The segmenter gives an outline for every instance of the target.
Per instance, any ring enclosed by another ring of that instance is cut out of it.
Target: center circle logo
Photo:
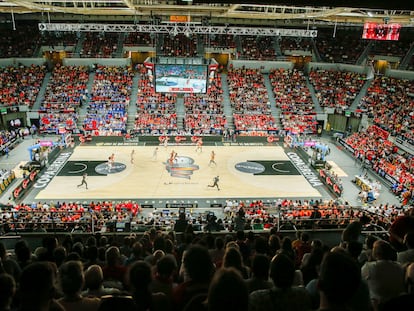
[[[242,163],[237,163],[235,166],[236,170],[237,170],[244,173],[259,174],[265,171],[265,167],[262,164],[254,162],[240,162]]]
[[[111,165],[106,162],[98,165],[95,168],[96,173],[104,175],[109,174],[113,174],[121,172],[124,170],[125,170],[126,166],[125,164],[117,162],[112,163]]]
[[[199,166],[195,164],[195,160],[190,157],[186,156],[176,156],[178,157],[171,158],[167,160],[164,162],[165,166],[165,168],[170,174],[170,176],[183,178],[190,179],[193,174],[194,171],[199,170]]]

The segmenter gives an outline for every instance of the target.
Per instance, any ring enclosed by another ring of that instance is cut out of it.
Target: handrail
[[[106,211],[100,212],[85,210],[81,211],[67,210],[48,211],[35,209],[29,210],[8,211],[11,213],[10,221],[3,221],[3,225],[6,224],[12,225],[11,231],[17,233],[25,230],[20,226],[29,224],[33,226],[41,225],[46,226],[54,232],[64,227],[70,227],[83,226],[93,234],[100,228],[99,223],[103,226],[115,226],[116,223],[133,223],[135,227],[151,227],[155,224],[164,229],[171,228],[178,216],[178,210],[170,209],[169,215],[154,215],[152,218],[148,217],[144,223],[134,221],[134,214],[126,215],[132,212],[124,209],[124,216],[128,216],[128,218],[119,220],[112,217],[120,211]],[[343,229],[351,222],[358,219],[356,216],[332,214],[335,217],[326,217],[316,214],[306,215],[293,214],[294,212],[303,211],[311,212],[313,207],[277,207],[271,204],[262,208],[263,214],[248,214],[257,210],[259,208],[249,207],[244,208],[246,215],[246,222],[253,226],[258,223],[263,224],[268,224],[272,227],[277,227],[278,231],[291,230],[301,230],[306,229],[315,230],[338,229]],[[353,211],[375,216],[379,215],[362,207],[333,207],[320,208],[319,211],[330,212],[335,211],[344,212]],[[195,220],[201,215],[201,222],[195,221],[194,225],[198,227],[206,226],[207,222],[205,215],[197,213],[197,209],[194,209],[192,213],[187,214],[190,221]],[[46,215],[48,219],[37,221],[30,220],[26,221],[22,220],[21,216],[26,216],[31,214],[36,215],[40,219]],[[223,219],[226,225],[233,226],[234,220],[223,214]],[[72,215],[80,215],[74,219],[70,219],[66,221],[58,218]],[[391,219],[386,218],[384,215],[380,215],[383,219],[386,226],[391,224]],[[387,233],[386,228],[379,227],[376,233],[380,232]],[[97,218],[103,213],[104,218]],[[377,226],[374,223],[370,226]]]

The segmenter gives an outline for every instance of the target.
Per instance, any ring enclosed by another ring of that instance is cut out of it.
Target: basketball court
[[[34,187],[37,193],[33,199],[58,201],[69,200],[97,200],[132,199],[136,200],[155,199],[180,199],[193,200],[198,198],[209,199],[250,198],[254,199],[275,198],[321,198],[320,185],[312,184],[298,166],[296,161],[292,161],[292,152],[286,152],[281,146],[203,146],[202,152],[197,152],[194,145],[176,145],[165,147],[160,145],[155,153],[155,146],[81,146],[63,151],[59,156],[39,178]],[[88,190],[83,186],[77,187],[81,182],[83,173],[87,173]],[[219,178],[218,187],[209,187],[217,175]],[[114,163],[109,168],[108,159],[114,153]],[[215,163],[210,163],[212,150],[215,154]],[[169,160],[173,151],[177,154],[171,162]],[[131,151],[135,160],[131,163]]]

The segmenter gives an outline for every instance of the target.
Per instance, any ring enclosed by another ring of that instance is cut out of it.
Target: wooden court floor
[[[115,199],[153,199],[162,198],[167,199],[226,198],[234,198],[247,197],[251,198],[304,197],[321,197],[320,192],[309,183],[302,174],[293,175],[285,174],[285,169],[276,169],[277,173],[268,173],[254,174],[252,172],[260,172],[262,167],[276,163],[286,165],[290,162],[282,147],[276,146],[203,146],[202,152],[197,152],[195,146],[159,146],[156,157],[154,157],[155,146],[77,146],[68,157],[68,161],[79,169],[66,170],[69,174],[56,174],[45,187],[41,188],[35,197],[36,200],[92,200]],[[101,168],[105,166],[108,158],[113,152],[115,165],[122,164],[125,168],[120,172],[103,175],[97,174],[89,174],[87,178],[88,190],[83,186],[77,187],[81,182],[84,169],[92,163],[102,163]],[[215,187],[207,187],[213,184],[214,176],[219,176],[219,190]],[[174,162],[168,162],[172,150],[178,154]],[[215,160],[216,164],[210,162],[212,150],[216,153]],[[133,163],[131,163],[131,153],[134,149]],[[253,169],[250,161],[254,161]]]

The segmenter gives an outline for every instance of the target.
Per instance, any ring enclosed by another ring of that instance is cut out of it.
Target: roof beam
[[[389,23],[395,22],[407,27],[414,27],[414,11],[404,10],[388,10],[342,7],[318,7],[302,6],[241,4],[229,4],[215,5],[207,3],[194,3],[187,5],[174,5],[162,0],[153,1],[157,4],[141,4],[149,2],[138,0],[111,0],[107,1],[99,0],[0,0],[0,12],[18,14],[44,12],[81,15],[110,16],[148,16],[155,14],[160,16],[179,15],[187,15],[214,18],[216,23],[227,23],[226,19],[246,19],[259,25],[260,21],[297,20],[311,20],[320,21],[329,20],[338,24],[353,23],[363,24],[368,21],[382,23],[386,17]]]

